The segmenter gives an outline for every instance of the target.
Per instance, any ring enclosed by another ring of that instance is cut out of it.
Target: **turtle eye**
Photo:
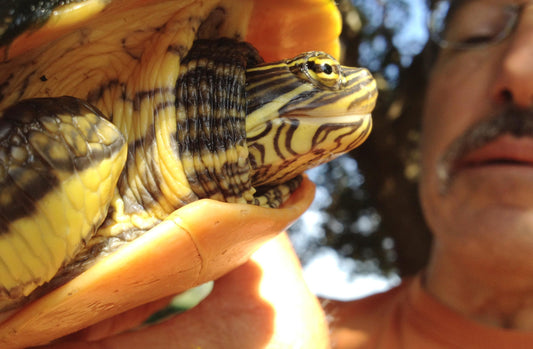
[[[342,85],[342,68],[338,62],[330,56],[324,53],[319,52],[309,56],[308,56],[303,69],[307,79],[316,86],[333,90],[338,90]]]
[[[332,66],[327,63],[323,63],[325,64],[322,64],[322,71],[326,74],[330,74],[334,71],[333,70]]]

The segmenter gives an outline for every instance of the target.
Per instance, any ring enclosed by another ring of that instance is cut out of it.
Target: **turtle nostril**
[[[505,103],[509,103],[513,101],[513,96],[512,92],[508,89],[505,89],[501,91],[499,95],[500,101]]]

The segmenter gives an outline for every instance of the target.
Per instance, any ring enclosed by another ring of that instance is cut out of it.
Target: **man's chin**
[[[529,209],[533,209],[533,166],[527,166],[519,164],[510,164],[495,163],[478,166],[473,166],[462,169],[456,173],[445,182],[440,181],[440,194],[443,199],[448,200],[458,200],[465,203],[470,202],[475,202],[479,204],[484,204],[515,208]]]
[[[429,223],[433,228],[434,234],[439,235],[440,241],[445,240],[454,241],[456,248],[468,250],[472,248],[484,250],[490,254],[502,249],[508,251],[499,251],[505,254],[514,250],[518,253],[518,249],[526,249],[529,257],[533,248],[533,205],[524,203],[520,204],[511,204],[493,196],[488,196],[483,199],[443,204],[439,211],[432,213],[433,217],[427,217]]]
[[[455,231],[457,235],[470,234],[487,238],[492,235],[501,239],[518,231],[530,231],[533,238],[533,168],[512,168],[512,166],[491,166],[492,168],[469,169],[457,173],[449,183],[444,191],[438,189],[436,185],[432,185],[428,192],[429,186],[421,187],[421,196],[426,218],[434,230]]]

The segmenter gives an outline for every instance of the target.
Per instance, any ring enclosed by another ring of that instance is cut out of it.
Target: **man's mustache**
[[[441,185],[441,194],[445,194],[454,178],[455,172],[454,166],[457,161],[469,153],[484,146],[489,143],[504,135],[511,135],[517,138],[524,137],[533,137],[533,109],[526,109],[518,107],[514,105],[506,105],[491,116],[483,119],[473,125],[451,143],[443,156],[438,163],[437,168],[437,172]]]

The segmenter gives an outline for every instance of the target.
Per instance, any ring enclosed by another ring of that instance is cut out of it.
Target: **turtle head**
[[[308,52],[290,59],[273,63],[263,64],[247,69],[246,76],[247,109],[246,126],[247,142],[252,170],[252,182],[254,186],[270,185],[282,183],[310,168],[326,162],[355,148],[365,140],[370,132],[372,123],[370,114],[376,104],[377,90],[375,81],[366,69],[342,66],[331,56],[322,52]]]

